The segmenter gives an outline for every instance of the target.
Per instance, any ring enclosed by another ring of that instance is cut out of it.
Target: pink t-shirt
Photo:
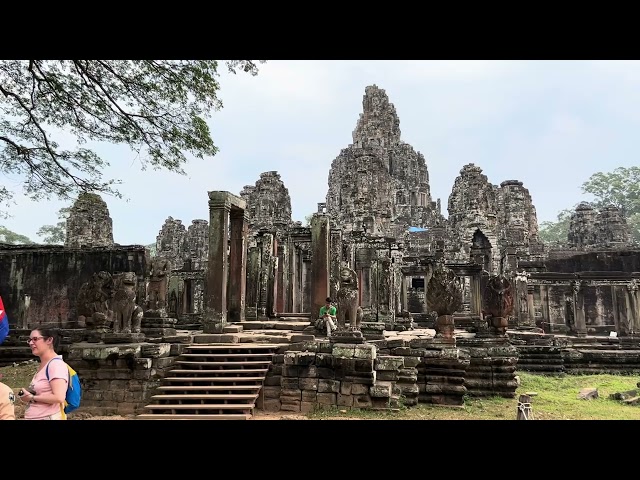
[[[35,391],[37,395],[52,393],[52,390],[49,381],[60,377],[68,383],[69,379],[69,373],[65,361],[59,361],[51,360],[48,367],[49,379],[48,381],[46,374],[46,366],[39,370],[34,376],[28,388]],[[24,419],[30,419],[41,418],[59,413],[61,410],[61,404],[50,404],[36,401],[26,405]],[[62,359],[62,355],[57,357]]]

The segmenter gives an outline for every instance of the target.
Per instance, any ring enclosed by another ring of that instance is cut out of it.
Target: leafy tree
[[[599,172],[594,174],[581,186],[584,193],[592,194],[596,199],[593,203],[595,207],[600,208],[609,205],[613,205],[622,210],[626,217],[640,213],[640,167],[633,166],[628,168],[623,167],[619,167],[611,172],[605,173]]]
[[[305,220],[303,224],[303,226],[308,227],[311,225],[311,221],[313,217],[313,214],[309,214],[305,216]]]
[[[30,244],[34,243],[27,237],[23,235],[18,234],[10,230],[3,226],[0,226],[0,243],[15,244]]]
[[[156,243],[153,243],[145,246],[150,252],[150,256],[152,257],[156,256],[157,251],[157,247]]]
[[[605,173],[599,172],[592,175],[582,186],[583,192],[591,194],[595,197],[594,206],[600,208],[608,205],[612,205],[618,207],[626,218],[630,229],[633,240],[640,243],[640,167],[635,166],[631,167],[618,167],[611,172]]]
[[[71,207],[63,207],[58,212],[58,218],[60,221],[55,225],[44,225],[36,233],[38,236],[43,238],[43,243],[48,244],[64,244],[66,239],[66,220],[69,214]]]
[[[539,238],[546,243],[558,243],[563,244],[567,242],[571,214],[573,213],[574,209],[564,209],[557,215],[557,219],[555,222],[547,221],[542,222],[539,227]]]
[[[223,107],[216,95],[220,87],[218,81],[218,62],[210,60],[0,60],[0,173],[17,175],[23,183],[24,193],[34,201],[55,196],[66,199],[83,191],[121,196],[115,186],[121,182],[114,179],[103,179],[102,170],[109,164],[90,148],[85,147],[86,141],[105,142],[127,145],[138,154],[143,169],[150,166],[184,175],[182,167],[186,162],[185,152],[199,158],[217,153],[205,119],[214,111]],[[243,71],[257,76],[257,62],[246,60],[225,61],[230,72]],[[72,134],[78,144],[74,147],[64,147],[54,140],[55,129]],[[0,185],[0,201],[9,206],[14,193]]]

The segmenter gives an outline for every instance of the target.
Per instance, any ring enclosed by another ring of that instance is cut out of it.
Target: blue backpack
[[[67,414],[77,409],[80,405],[81,396],[82,394],[80,381],[76,371],[73,369],[65,362],[69,372],[69,379],[64,406],[64,413]],[[49,379],[48,368],[50,364],[47,364],[45,373],[48,381]],[[53,360],[58,359],[63,360],[56,356]]]

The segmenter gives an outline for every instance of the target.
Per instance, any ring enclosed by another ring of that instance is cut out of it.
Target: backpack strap
[[[56,359],[60,359],[59,357],[55,357],[49,361],[46,366],[45,372],[47,380],[50,381],[48,371],[49,363],[52,361]]]

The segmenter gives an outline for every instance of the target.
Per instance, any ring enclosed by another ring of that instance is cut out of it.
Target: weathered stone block
[[[300,412],[303,413],[309,413],[314,411],[316,407],[316,405],[315,401],[313,402],[306,402],[304,401],[300,403]]]
[[[334,365],[334,356],[330,354],[323,353],[320,353],[316,354],[316,366],[320,368],[320,367],[325,368],[329,368],[333,369]]]
[[[382,371],[397,370],[404,367],[404,357],[394,356],[388,356],[384,357],[379,355],[375,362],[375,371]]]
[[[373,345],[368,345],[355,345],[354,352],[354,357],[358,359],[367,359],[374,360],[376,357],[376,347]]]
[[[166,357],[170,355],[171,349],[171,344],[167,343],[152,344],[148,344],[144,343],[146,344],[141,344],[141,356],[148,358],[157,358]]]
[[[266,399],[265,398],[263,407],[265,411],[279,411],[281,407],[281,403],[279,399]]]
[[[405,346],[409,344],[409,340],[402,338],[394,338],[392,339],[387,339],[386,342],[386,348],[392,349]],[[412,343],[415,340],[411,340]]]
[[[300,377],[299,380],[299,388],[302,390],[312,390],[317,391],[318,389],[318,384],[319,380],[316,378],[304,378]]]
[[[343,381],[338,383],[340,383],[340,393],[343,395],[351,395],[352,391],[352,385],[354,385],[350,382]]]
[[[288,377],[283,377],[279,375],[270,375],[265,378],[264,385],[267,386],[280,386],[284,378],[290,378]],[[292,388],[298,388],[297,384],[297,380],[296,385],[291,387]]]
[[[389,382],[378,382],[378,383],[370,387],[369,392],[371,397],[391,397],[391,390],[392,384]]]
[[[369,391],[369,387],[368,385],[360,384],[352,384],[351,390],[351,394],[354,395],[368,395]]]
[[[339,406],[352,407],[354,403],[353,395],[347,394],[338,393],[337,396],[337,405]]]
[[[333,368],[317,368],[317,374],[318,378],[327,379],[334,379],[335,377],[335,372]]]
[[[357,408],[370,408],[372,405],[371,397],[368,395],[352,395],[353,399],[353,406]]]
[[[175,361],[175,358],[171,357],[165,357],[163,358],[156,358],[152,359],[152,363],[153,367],[160,368],[165,368],[173,365]]]
[[[337,394],[335,393],[318,393],[317,396],[317,403],[321,405],[336,405],[337,399]]]
[[[418,385],[414,384],[396,384],[397,387],[402,395],[407,396],[419,395],[419,390]]]
[[[372,372],[374,369],[374,360],[372,359],[354,359],[354,370],[357,372]]]
[[[283,389],[288,390],[295,390],[300,389],[299,382],[299,378],[297,377],[281,377],[280,385]]]
[[[422,362],[421,358],[417,357],[405,357],[405,367],[416,367]]]
[[[287,400],[286,402],[281,400],[280,410],[283,411],[300,412],[301,406],[301,402],[299,401],[291,401]]]
[[[281,393],[281,389],[280,387],[272,386],[263,386],[262,390],[265,400],[267,399],[276,398],[280,398]]]
[[[316,354],[313,352],[298,352],[296,357],[295,364],[297,365],[304,366],[308,366],[314,364],[316,360]]]
[[[341,357],[350,359],[354,357],[355,353],[355,345],[343,344],[334,344],[332,350],[332,354],[336,357]]]
[[[301,367],[290,365],[283,365],[282,375],[286,377],[299,377],[300,369]]]
[[[301,393],[301,400],[303,403],[306,402],[315,403],[316,401],[317,396],[317,392],[313,390],[303,390]]]
[[[285,366],[289,366],[296,365],[297,363],[297,352],[288,352],[284,354],[284,362]]]
[[[142,370],[151,368],[153,360],[150,358],[135,358],[134,361],[134,368],[137,369],[142,369]]]
[[[338,393],[340,390],[340,386],[341,382],[334,380],[329,380],[323,379],[318,381],[317,387],[318,393]]]
[[[291,389],[286,389],[282,388],[280,396],[281,402],[285,402],[286,401],[288,402],[296,400],[301,400],[301,390]]]
[[[317,369],[315,365],[310,365],[307,367],[300,367],[299,374],[300,378],[304,377],[317,378],[318,374]]]

